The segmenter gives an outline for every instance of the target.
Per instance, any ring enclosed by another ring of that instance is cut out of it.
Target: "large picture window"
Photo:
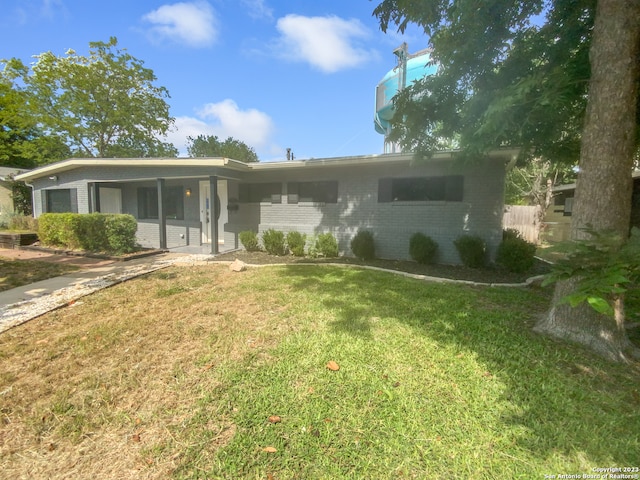
[[[288,203],[308,202],[319,203],[337,203],[338,197],[338,181],[316,181],[314,182],[291,182],[287,184]]]
[[[280,182],[275,183],[245,183],[239,185],[239,201],[242,203],[257,203],[261,202],[280,203],[282,202],[282,186]]]
[[[143,219],[159,219],[158,206],[158,190],[154,187],[142,187],[137,189],[138,203],[138,218]],[[184,220],[184,211],[183,188],[180,186],[164,187],[165,203],[164,201],[165,217],[168,219]]]
[[[428,201],[463,201],[463,176],[453,176],[425,177],[391,178],[383,178],[379,180],[378,197],[378,202],[405,202]]]
[[[77,213],[77,189],[54,189],[50,190],[45,190],[45,211],[49,213]]]

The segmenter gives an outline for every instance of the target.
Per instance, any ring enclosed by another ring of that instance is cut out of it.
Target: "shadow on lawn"
[[[590,461],[606,466],[639,465],[640,459],[636,435],[640,428],[640,396],[637,385],[640,377],[637,365],[632,368],[609,364],[579,347],[559,343],[533,333],[531,329],[538,315],[542,315],[550,303],[551,291],[542,289],[483,288],[426,283],[392,275],[374,274],[365,270],[285,267],[287,275],[294,280],[294,286],[317,295],[325,308],[334,313],[336,319],[330,326],[337,335],[349,335],[365,341],[376,342],[373,318],[392,318],[411,327],[414,335],[425,335],[443,345],[454,346],[460,350],[474,352],[477,360],[494,378],[505,386],[502,400],[516,406],[502,416],[496,429],[503,425],[516,426],[527,434],[518,436],[517,445],[542,459],[559,454],[575,454],[582,451]],[[611,439],[621,440],[614,454],[606,443]]]

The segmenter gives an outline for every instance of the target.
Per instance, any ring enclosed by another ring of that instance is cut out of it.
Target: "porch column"
[[[157,180],[158,214],[159,224],[159,245],[160,249],[167,249],[167,244],[166,219],[165,215],[164,200],[165,180],[159,177]]]
[[[89,212],[91,213],[100,212],[100,208],[99,189],[100,184],[98,182],[94,182],[89,184],[90,201],[90,207]]]
[[[210,186],[211,204],[210,212],[211,224],[211,254],[215,255],[219,253],[218,238],[218,217],[216,214],[218,206],[217,203],[218,195],[217,186],[218,176],[210,176],[209,179]]]

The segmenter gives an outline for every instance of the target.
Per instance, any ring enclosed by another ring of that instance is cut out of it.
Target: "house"
[[[13,202],[11,181],[14,176],[23,172],[24,170],[8,167],[0,167],[0,214],[14,213],[14,202]]]
[[[350,255],[349,241],[360,228],[374,231],[377,255],[382,258],[409,259],[409,236],[418,231],[430,236],[439,244],[442,263],[460,263],[453,241],[463,233],[481,235],[492,253],[501,240],[505,165],[518,151],[500,149],[474,165],[462,166],[453,161],[454,152],[437,152],[429,162],[415,165],[410,154],[388,154],[262,163],[246,163],[226,158],[120,159],[70,159],[44,166],[18,176],[33,188],[35,217],[45,212],[78,212],[129,213],[138,220],[138,242],[144,247],[169,248],[203,246],[212,253],[240,247],[237,234],[244,230],[264,231],[272,228],[286,232],[295,230],[312,236],[330,231],[337,237],[341,253]]]
[[[543,228],[543,239],[548,242],[558,242],[565,241],[570,239],[570,227],[576,183],[560,185],[553,188],[553,201],[545,213]],[[631,225],[640,228],[640,169],[632,172],[633,184],[632,210],[631,213]]]

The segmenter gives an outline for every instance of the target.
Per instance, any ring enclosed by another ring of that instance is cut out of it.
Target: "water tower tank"
[[[394,51],[398,61],[397,66],[388,72],[376,86],[376,107],[374,121],[376,131],[385,136],[384,153],[394,153],[399,151],[399,147],[387,141],[387,137],[390,132],[390,124],[394,111],[392,98],[405,87],[410,85],[415,81],[436,72],[436,66],[430,64],[430,49],[421,50],[413,54],[409,54],[407,44],[404,43]]]

